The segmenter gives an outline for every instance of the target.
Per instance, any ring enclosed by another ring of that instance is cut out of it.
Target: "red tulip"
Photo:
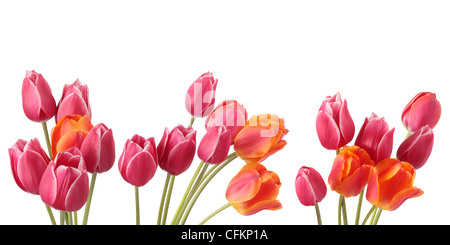
[[[402,121],[404,125],[411,133],[415,132],[420,129],[424,126],[429,125],[430,128],[433,129],[439,121],[441,113],[441,107],[440,102],[436,98],[436,94],[429,92],[420,92],[410,101],[404,109],[402,113]]]
[[[35,122],[42,122],[47,121],[55,115],[56,111],[56,103],[51,90],[47,82],[42,75],[33,70],[26,72],[26,76],[23,81],[22,90],[22,99],[23,109],[26,116],[31,120]]]
[[[113,136],[112,130],[107,127],[103,124],[98,124],[88,133],[82,144],[80,149],[83,157],[85,161],[87,170],[90,173],[102,173],[107,171],[112,168],[115,160],[115,144]]]
[[[87,200],[89,192],[89,180],[84,161],[78,148],[74,147],[64,152],[58,154],[54,161],[50,162],[42,177],[39,190],[42,201],[46,204],[58,210],[70,212],[77,211],[83,207]]]
[[[119,170],[124,180],[134,186],[138,187],[143,186],[149,182],[153,177],[157,169],[157,163],[158,159],[156,151],[156,146],[155,141],[153,137],[146,139],[143,137],[135,134],[132,138],[127,140],[124,147],[123,151],[119,159],[118,164]]]
[[[247,121],[248,117],[247,111],[246,111],[245,107],[234,100],[225,100],[215,108],[207,118],[205,122],[205,126],[207,130],[208,130],[216,126],[225,125],[231,132],[231,137],[232,141],[231,144],[233,144],[236,136],[244,127]]]
[[[295,182],[296,193],[299,200],[303,205],[308,206],[313,206],[317,203],[323,200],[326,195],[327,191],[327,187],[321,175],[314,169],[310,167],[301,167],[298,172]]]
[[[327,96],[320,108],[316,118],[316,130],[320,141],[323,147],[330,150],[336,150],[348,144],[354,136],[355,128],[353,121],[349,113],[346,100],[342,101],[340,93],[338,93],[332,97]]]
[[[215,92],[218,80],[214,78],[212,72],[207,72],[200,76],[197,80],[192,83],[187,92],[185,99],[185,105],[188,112],[194,117],[204,117],[209,115],[214,108],[215,98]]]
[[[72,84],[66,84],[63,89],[63,93],[58,105],[58,107],[55,119],[56,119],[56,122],[60,121],[64,116],[69,115],[73,115],[75,114],[83,116],[87,115],[92,120],[92,115],[89,100],[89,91],[87,85],[82,85],[78,79]]]
[[[202,139],[199,145],[198,151],[198,155],[201,160],[208,163],[213,164],[219,164],[223,162],[226,158],[228,154],[231,143],[231,130],[227,129],[224,125],[220,126],[216,126],[208,130]]]
[[[22,190],[29,193],[39,195],[39,186],[42,176],[50,161],[49,157],[47,155],[42,148],[38,140],[37,139],[33,139],[28,142],[20,139],[10,148],[8,149],[13,176],[16,183]]]
[[[170,174],[175,176],[180,174],[187,170],[191,164],[194,158],[196,149],[196,131],[191,127],[186,128],[181,125],[179,125],[169,132],[166,127],[163,136],[157,148],[159,160],[159,166],[164,170]]]
[[[434,139],[434,135],[432,129],[427,125],[426,125],[406,139],[402,143],[399,147],[397,151],[397,156],[398,160],[407,162],[411,164],[416,170],[420,168],[425,164],[429,157],[432,151]]]
[[[356,139],[355,144],[356,145],[364,149],[370,156],[372,160],[376,163],[382,160],[390,157],[392,152],[393,142],[394,128],[390,129],[387,123],[383,117],[381,118],[376,115],[373,112],[370,118],[366,118],[364,123]]]

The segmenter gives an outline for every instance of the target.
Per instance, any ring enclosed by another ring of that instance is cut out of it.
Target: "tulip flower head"
[[[69,115],[73,115],[75,114],[83,116],[87,115],[91,120],[92,116],[91,109],[89,99],[89,91],[87,85],[82,85],[78,78],[74,83],[70,84],[66,84],[63,89],[63,93],[61,98],[58,104],[57,112],[55,118],[56,122],[60,121],[64,116]]]
[[[31,120],[35,122],[43,122],[47,121],[55,115],[56,111],[56,103],[54,98],[50,87],[47,82],[42,75],[33,70],[26,72],[26,76],[23,81],[22,88],[22,99],[23,109],[26,116]]]
[[[98,124],[89,132],[83,141],[80,149],[83,157],[85,161],[87,170],[90,173],[102,173],[107,171],[112,168],[115,160],[115,144],[112,131],[106,125],[102,124]]]
[[[219,164],[223,162],[227,157],[230,148],[231,142],[231,131],[227,127],[223,126],[217,126],[209,129],[204,136],[199,144],[198,153],[199,158],[203,161],[212,164]]]
[[[212,72],[206,72],[193,82],[189,88],[186,94],[185,101],[185,105],[188,112],[194,117],[200,117],[200,118],[208,116],[214,108],[215,100],[215,92],[218,80],[214,78]]]
[[[208,130],[214,127],[223,125],[227,127],[231,132],[231,137],[232,141],[231,144],[233,144],[236,136],[244,127],[247,121],[248,117],[247,111],[246,111],[245,107],[234,100],[225,100],[215,108],[207,118],[205,122],[205,126],[207,130]]]
[[[434,140],[434,135],[432,129],[427,125],[426,125],[406,139],[402,143],[399,147],[397,151],[397,159],[401,161],[405,161],[411,164],[414,168],[416,170],[422,167],[427,161],[432,151]]]
[[[313,206],[317,203],[323,200],[326,195],[327,191],[327,187],[322,177],[314,168],[308,167],[301,167],[298,172],[295,182],[295,187],[297,196],[299,200],[303,205],[308,206]]]
[[[324,101],[323,101],[316,118],[316,130],[320,141],[323,147],[330,150],[336,150],[348,144],[352,140],[355,131],[355,127],[347,106],[347,100],[342,101],[340,93],[336,93],[333,97],[327,96]]]
[[[419,130],[424,126],[428,125],[432,129],[436,126],[440,118],[441,112],[441,107],[440,103],[436,98],[435,93],[427,92],[420,92],[407,104],[402,113],[402,121],[404,125],[410,133],[415,132]]]
[[[226,198],[236,211],[243,215],[251,215],[263,210],[277,210],[282,208],[280,201],[276,199],[279,193],[279,189],[281,185],[280,180],[277,174],[271,171],[269,171],[262,165],[258,163],[251,163],[244,166],[235,177],[233,177],[228,186],[226,192]]]

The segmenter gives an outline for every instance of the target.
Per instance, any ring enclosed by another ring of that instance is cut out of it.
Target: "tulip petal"
[[[133,156],[127,166],[126,173],[126,180],[131,184],[138,187],[142,186],[148,183],[155,173],[157,164],[153,158],[150,153],[143,151]]]
[[[386,210],[393,211],[395,210],[403,204],[403,202],[407,200],[408,199],[421,196],[424,192],[420,189],[416,187],[412,187],[403,190],[397,193],[393,198],[389,206],[385,208]]]
[[[182,173],[188,169],[192,162],[195,155],[196,145],[192,140],[188,140],[178,143],[170,152],[166,161],[171,164],[169,166],[164,166],[163,170],[165,170],[172,175],[178,175]]]
[[[233,207],[241,214],[247,216],[252,215],[259,212],[263,210],[278,210],[282,208],[282,205],[279,200],[265,200],[260,202],[256,203],[252,206],[248,207],[245,203],[240,203],[232,204]]]
[[[92,173],[95,171],[99,164],[101,148],[100,147],[100,140],[101,136],[95,132],[91,131],[86,137],[83,141],[80,150],[82,153],[86,166],[88,172]]]
[[[342,135],[342,139],[339,143],[339,147],[345,146],[347,143],[351,141],[353,137],[355,132],[355,128],[354,123],[350,115],[347,105],[347,101],[345,99],[342,106],[342,107],[339,113],[339,125],[340,131]]]
[[[238,156],[244,156],[247,158],[259,158],[265,155],[269,151],[272,146],[271,141],[273,140],[269,137],[261,137],[261,130],[255,129],[259,126],[247,126],[242,129],[236,137],[234,144],[234,148]]]
[[[83,207],[87,200],[89,192],[89,179],[87,174],[86,171],[81,172],[79,175],[71,185],[67,192],[66,198],[65,201],[65,205],[64,205],[67,212],[71,212],[80,210]]]
[[[64,97],[62,101],[59,103],[57,113],[57,118],[56,118],[58,121],[63,117],[67,115],[72,115],[76,114],[82,116],[86,116],[84,115],[91,116],[89,115],[88,114],[88,108],[86,103],[83,99],[80,94],[74,93],[72,93],[67,95],[67,97]]]
[[[319,111],[316,118],[316,129],[320,142],[324,148],[331,150],[334,150],[338,148],[340,139],[340,131],[333,118],[329,114],[322,112],[324,111]]]
[[[58,184],[57,186],[57,179],[54,170],[55,166],[55,162],[50,162],[42,176],[39,188],[40,197],[44,203],[52,207],[57,195]]]
[[[48,84],[41,75],[40,75],[36,82],[36,87],[40,96],[41,107],[41,111],[40,120],[44,120],[55,115],[56,111],[56,103],[51,91],[51,90]]]
[[[377,150],[377,154],[375,159],[372,159],[376,162],[374,163],[377,163],[382,160],[390,157],[392,152],[393,144],[393,140],[395,128],[393,128],[390,130],[385,134],[383,136],[378,144]]]
[[[41,108],[41,99],[38,90],[35,85],[35,84],[30,81],[29,79],[25,78],[23,83],[22,90],[22,101],[24,112],[29,119],[38,123],[40,114]]]
[[[112,168],[113,165],[115,160],[115,143],[112,131],[113,130],[109,129],[103,135],[101,139],[100,152],[100,161],[97,167],[96,172],[101,173],[105,172]]]
[[[310,183],[306,174],[302,173],[302,177],[297,177],[296,182],[295,180],[296,193],[301,203],[306,206],[314,206],[316,203],[316,196],[312,186]]]
[[[227,188],[226,195],[226,199],[231,203],[238,203],[245,202],[251,199],[259,192],[261,184],[261,180],[259,174],[256,170],[252,169],[244,169],[239,172],[230,182]]]
[[[23,185],[24,189],[28,192],[34,194],[39,194],[39,185],[43,174],[47,167],[47,163],[42,156],[38,153],[34,151],[29,150],[24,152],[21,156],[18,161],[17,168],[17,175]]]
[[[352,174],[346,177],[342,182],[339,193],[345,196],[346,197],[350,197],[359,195],[361,191],[365,186],[367,184],[370,172],[370,169],[373,167],[368,165],[364,165],[359,168],[355,170]]]

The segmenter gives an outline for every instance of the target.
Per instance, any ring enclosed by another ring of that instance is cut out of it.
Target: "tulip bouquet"
[[[394,128],[390,129],[385,119],[373,113],[370,117],[366,118],[359,132],[353,145],[349,145],[355,133],[355,127],[347,106],[347,101],[342,99],[340,94],[326,97],[319,109],[316,119],[316,129],[320,142],[325,149],[336,151],[336,156],[333,162],[328,178],[328,183],[331,190],[339,194],[338,209],[338,224],[348,224],[345,200],[351,197],[359,196],[355,221],[355,225],[366,224],[370,218],[370,224],[376,225],[380,217],[382,210],[394,211],[402,205],[408,199],[420,196],[425,192],[414,185],[416,171],[426,163],[431,153],[434,139],[433,129],[439,121],[441,113],[441,106],[434,93],[426,92],[420,92],[406,105],[400,117],[407,131],[406,137],[397,149],[396,156],[392,158]],[[308,206],[315,206],[318,224],[322,224],[318,203],[322,201],[327,193],[327,187],[321,175],[314,168],[303,166],[298,172],[295,182],[296,193],[301,204]],[[364,191],[367,201],[373,206],[360,224],[361,205],[364,197]]]
[[[185,223],[200,194],[218,173],[234,159],[239,158],[246,163],[224,188],[224,195],[227,203],[200,222],[202,224],[221,211],[231,206],[241,215],[251,215],[263,210],[276,210],[283,207],[277,198],[281,184],[280,179],[276,173],[268,170],[260,163],[284,147],[287,143],[284,138],[288,131],[285,127],[283,119],[274,114],[266,114],[256,115],[249,118],[245,107],[234,100],[226,100],[215,106],[215,94],[218,81],[211,72],[207,72],[194,81],[187,91],[184,105],[192,118],[186,127],[180,124],[171,129],[165,128],[161,139],[157,145],[154,137],[146,137],[136,134],[126,141],[118,161],[118,169],[123,179],[135,188],[136,224],[140,224],[139,188],[147,184],[155,175],[158,168],[166,173],[166,180],[162,189],[162,195],[156,224],[161,225],[169,224],[168,213],[175,178],[188,170],[196,155],[200,161],[170,222],[173,225],[181,225]],[[42,75],[34,71],[29,71],[23,81],[22,92],[23,111],[31,121],[41,123],[46,141],[47,154],[36,137],[28,141],[20,139],[8,150],[13,176],[17,185],[24,191],[41,197],[53,225],[57,225],[53,213],[54,209],[60,212],[60,224],[78,224],[78,213],[84,206],[84,215],[81,224],[87,225],[90,207],[97,175],[111,169],[116,159],[115,141],[111,129],[101,122],[93,126],[88,87],[77,79],[74,83],[65,85],[60,101],[56,103],[49,85]],[[204,125],[206,132],[197,147],[196,138],[197,132],[192,125],[197,118],[206,118]],[[54,117],[56,123],[49,136],[47,122]],[[231,147],[235,151],[230,153]]]

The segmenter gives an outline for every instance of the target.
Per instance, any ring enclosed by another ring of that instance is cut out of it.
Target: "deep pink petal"
[[[323,147],[330,150],[335,150],[339,148],[340,136],[340,131],[336,123],[330,115],[321,111],[319,111],[317,115],[316,122],[316,130],[320,141]]]

